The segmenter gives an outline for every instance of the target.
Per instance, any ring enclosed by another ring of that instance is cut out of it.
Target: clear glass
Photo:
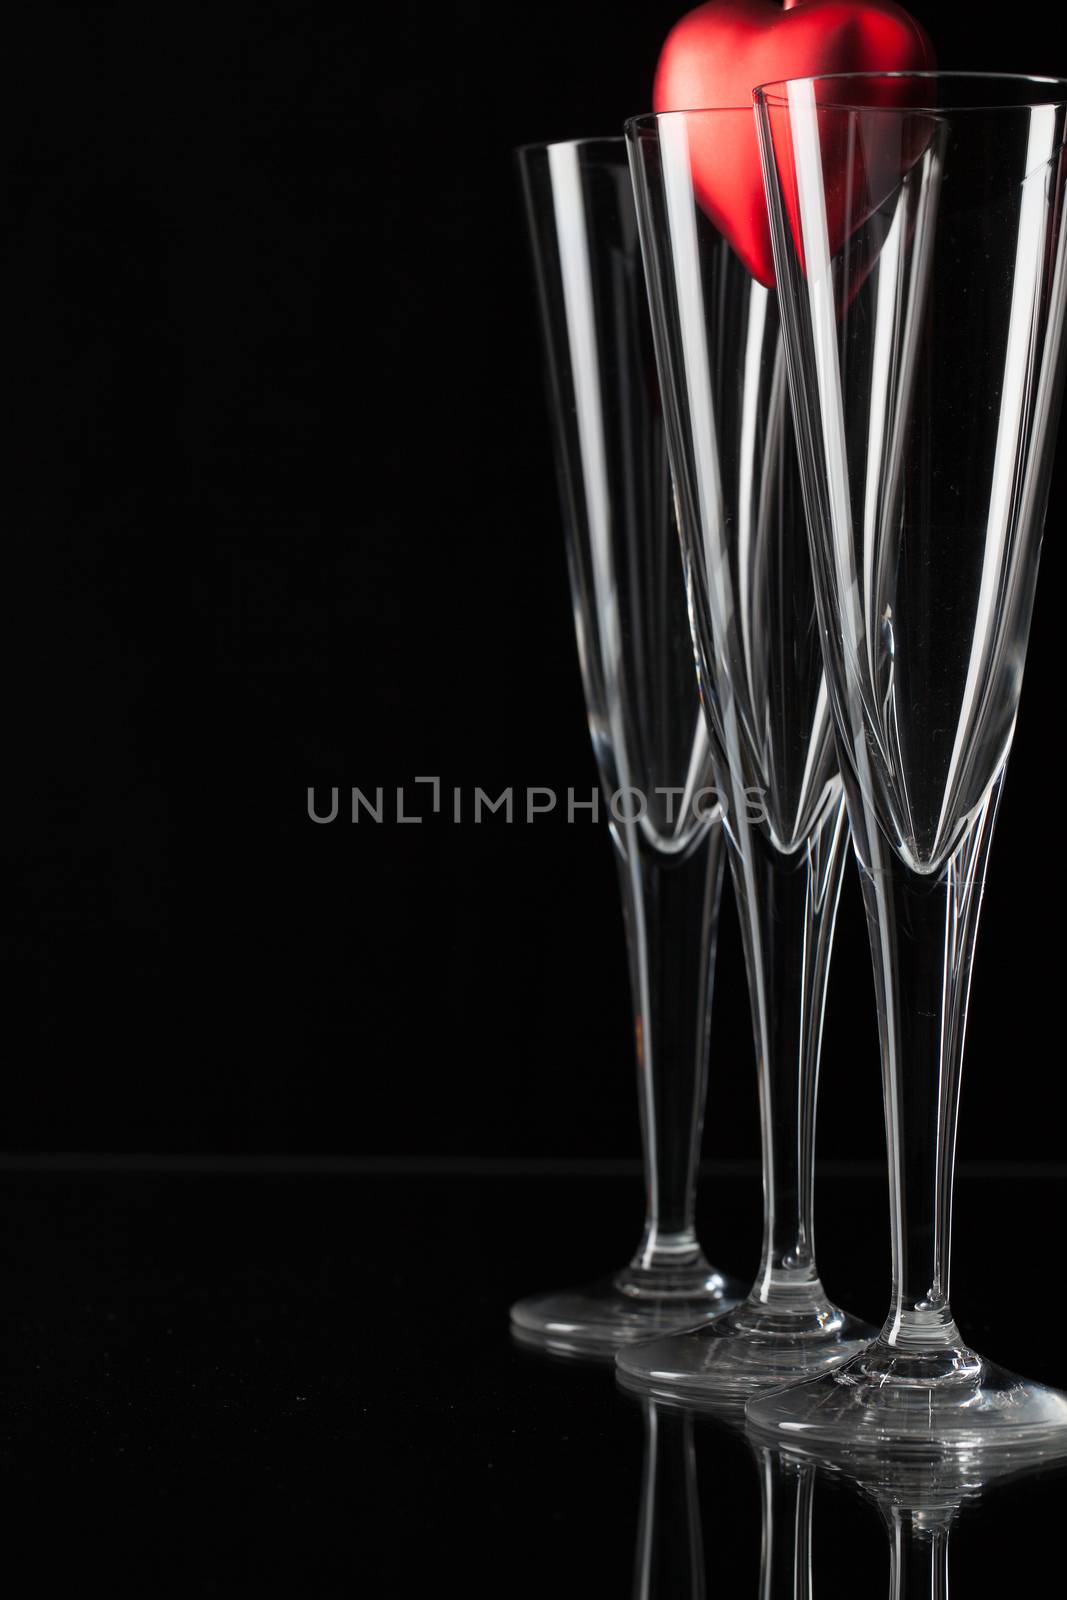
[[[565,1353],[611,1353],[619,1344],[696,1322],[736,1300],[737,1288],[709,1264],[696,1237],[694,1204],[707,1075],[709,1023],[723,851],[695,671],[625,141],[620,138],[530,147],[519,155],[538,283],[578,646],[590,727],[619,871],[630,960],[647,1194],[644,1235],[628,1267],[587,1287],[523,1299],[511,1309],[513,1329],[524,1341]]]
[[[800,443],[823,648],[872,948],[881,1042],[891,1185],[893,1290],[891,1310],[877,1342],[846,1366],[793,1392],[754,1400],[748,1410],[754,1425],[829,1448],[1018,1450],[1056,1441],[1067,1424],[1067,1396],[1001,1371],[966,1346],[949,1307],[949,1260],[958,1099],[972,959],[990,841],[1019,701],[1059,409],[1065,308],[1064,143],[1067,84],[1026,79],[925,75],[798,80],[757,90],[758,120]]]
[[[757,1278],[743,1304],[703,1328],[619,1353],[620,1381],[662,1394],[710,1401],[802,1377],[848,1355],[874,1334],[829,1301],[816,1266],[813,1215],[815,1107],[825,994],[847,833],[817,632],[798,469],[776,297],[750,275],[694,197],[690,141],[706,155],[722,129],[752,128],[749,109],[638,118],[627,128],[687,571],[687,583],[714,766],[724,805],[729,857],[745,943],[760,1089],[764,1195],[764,1240]]]

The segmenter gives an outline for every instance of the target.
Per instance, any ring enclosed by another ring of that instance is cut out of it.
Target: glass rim
[[[570,139],[528,141],[512,147],[514,155],[520,158],[531,154],[544,153],[556,149],[578,149],[609,145],[619,145],[625,142],[623,133],[592,135]]]
[[[996,102],[976,98],[973,102],[948,104],[942,103],[883,106],[848,100],[818,101],[817,110],[858,111],[898,116],[918,113],[939,114],[966,112],[1018,111],[1042,107],[1067,106],[1067,78],[1052,75],[979,71],[925,69],[915,71],[899,70],[826,73],[763,82],[752,90],[753,101],[756,106],[789,104],[788,94],[784,92],[789,85],[881,80],[970,82],[975,84],[1028,85],[1055,89],[1060,92],[1054,95]]]
[[[625,135],[629,137],[632,133],[651,130],[660,123],[669,119],[694,115],[751,115],[753,108],[752,100],[743,105],[715,106],[697,106],[686,108],[677,108],[670,111],[640,113],[627,118],[623,125]]]

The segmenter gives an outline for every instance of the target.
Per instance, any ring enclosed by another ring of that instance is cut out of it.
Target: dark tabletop
[[[637,1237],[641,1199],[635,1179],[398,1173],[246,1173],[40,1170],[3,1173],[4,1368],[1,1430],[5,1572],[47,1594],[60,1582],[101,1585],[106,1592],[356,1594],[584,1595],[760,1593],[761,1477],[750,1444],[717,1423],[646,1411],[616,1389],[610,1369],[535,1357],[511,1345],[506,1310],[519,1293],[580,1281],[624,1260]],[[1061,1334],[1038,1304],[1020,1303],[1026,1272],[1063,1228],[1065,1181],[965,1176],[958,1186],[956,1312],[973,1344],[1006,1365],[1047,1381],[1064,1378]],[[1056,1558],[1065,1478],[1050,1473],[998,1487],[955,1519],[949,1551],[955,1593],[1000,1594],[1026,1563]],[[888,1261],[884,1181],[874,1176],[822,1180],[819,1197],[820,1253],[827,1286],[851,1309],[877,1320],[884,1307]],[[887,1593],[889,1546],[879,1512],[848,1483],[819,1479],[813,1499],[813,1593]],[[709,1179],[700,1193],[704,1236],[719,1265],[751,1274],[759,1237],[759,1186],[754,1176]]]

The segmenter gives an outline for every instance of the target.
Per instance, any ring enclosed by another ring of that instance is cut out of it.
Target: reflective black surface
[[[642,1487],[647,1437],[641,1406],[616,1390],[611,1370],[536,1358],[510,1344],[506,1309],[517,1293],[576,1280],[625,1257],[642,1204],[637,1180],[477,1175],[5,1171],[0,1180],[4,1320],[0,1424],[4,1557],[9,1582],[101,1582],[110,1593],[423,1593],[597,1595],[645,1594],[758,1593],[762,1523],[760,1474],[747,1441],[704,1419],[693,1424],[691,1459],[680,1423],[660,1414],[654,1515]],[[1062,1347],[1045,1316],[1024,1327],[1003,1285],[1035,1264],[1063,1212],[1065,1181],[963,1175],[958,1200],[957,1302],[965,1330],[1007,1366],[1055,1381]],[[957,1517],[948,1548],[954,1592],[995,1595],[1025,1561],[1056,1558],[1063,1479],[1038,1477],[1004,1485]],[[888,1291],[884,1181],[874,1176],[822,1180],[820,1248],[828,1285],[865,1315],[879,1317]],[[887,1593],[890,1549],[878,1512],[845,1483],[819,1480],[813,1492],[812,1593]],[[752,1270],[761,1218],[755,1177],[705,1180],[700,1203],[707,1241],[732,1271]]]

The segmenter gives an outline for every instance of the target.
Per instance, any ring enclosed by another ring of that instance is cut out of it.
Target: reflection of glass
[[[931,74],[801,80],[758,90],[759,123],[798,429],[827,674],[874,959],[890,1159],[894,1282],[891,1311],[878,1341],[840,1370],[789,1393],[752,1401],[748,1416],[763,1429],[834,1448],[913,1446],[934,1439],[942,1449],[1016,1449],[1067,1439],[1067,1396],[1001,1371],[966,1347],[949,1305],[949,1248],[959,1086],[971,966],[987,857],[1021,689],[1062,382],[1067,275],[1064,143],[1067,82]]]
[[[693,1409],[679,1402],[644,1397],[645,1454],[633,1593],[638,1600],[703,1600],[707,1585]],[[752,1448],[760,1481],[761,1512],[759,1537],[760,1595],[766,1600],[808,1600],[811,1594],[812,1514],[816,1472],[814,1463],[757,1443]],[[735,1409],[710,1427],[702,1423],[702,1444],[711,1449],[717,1470],[707,1474],[703,1489],[710,1503],[719,1505],[725,1473],[736,1473],[737,1460],[723,1448],[735,1437],[743,1439],[743,1415]],[[735,1575],[722,1567],[729,1541],[711,1539],[709,1552],[717,1588],[722,1588]]]
[[[516,1335],[559,1351],[610,1352],[620,1343],[698,1321],[733,1303],[732,1286],[703,1256],[694,1227],[695,1184],[706,1087],[708,1036],[722,852],[695,673],[625,143],[619,138],[527,148],[519,155],[538,280],[566,528],[575,623],[591,732],[614,841],[624,904],[632,980],[647,1188],[645,1235],[628,1269],[591,1287],[522,1300],[511,1309]]]
[[[977,1502],[997,1486],[1043,1472],[1048,1480],[1049,1456],[1041,1450],[983,1458],[927,1455],[901,1456],[891,1461],[868,1455],[850,1458],[831,1469],[824,1459],[821,1469],[835,1471],[879,1508],[890,1542],[890,1600],[949,1600],[949,1539],[961,1509]],[[801,1471],[805,1462],[814,1470],[815,1458],[790,1448],[788,1453]]]
[[[761,1600],[809,1600],[812,1595],[812,1533],[813,1501],[816,1473],[813,1465],[768,1447],[756,1446],[756,1454],[761,1477],[763,1528],[761,1551]]]
[[[702,1600],[706,1593],[704,1548],[698,1490],[693,1415],[685,1410],[662,1407],[653,1399],[645,1399],[643,1406],[644,1434],[644,1460],[633,1591],[636,1600]]]
[[[759,1074],[764,1168],[764,1243],[757,1279],[742,1305],[698,1330],[619,1353],[622,1381],[694,1400],[783,1384],[846,1358],[874,1334],[830,1302],[817,1270],[813,1229],[815,1104],[825,993],[847,835],[820,650],[776,296],[755,282],[703,212],[694,194],[691,157],[712,158],[718,141],[737,127],[754,139],[751,109],[638,118],[627,127],[690,590],[690,600],[717,777],[728,806],[725,825],[745,944]]]
[[[702,1600],[707,1591],[740,1592],[737,1575],[759,1560],[759,1593],[763,1600],[808,1600],[826,1589],[829,1568],[848,1571],[856,1593],[875,1593],[866,1553],[866,1519],[836,1516],[816,1490],[837,1481],[877,1507],[889,1538],[890,1600],[948,1600],[950,1535],[964,1514],[996,1488],[1024,1478],[1042,1486],[1045,1508],[1053,1508],[1067,1473],[1067,1462],[1052,1464],[1045,1450],[978,1458],[929,1452],[887,1459],[869,1452],[837,1461],[790,1444],[776,1445],[733,1420],[706,1422],[682,1401],[643,1400],[645,1449],[633,1592],[637,1600]],[[756,1495],[732,1444],[746,1432],[760,1481],[760,1519],[749,1515],[745,1500]],[[823,1544],[821,1569],[813,1533],[833,1529],[833,1552]],[[736,1560],[735,1536],[743,1528],[752,1548]],[[1056,1527],[1037,1501],[1033,1525]],[[710,1512],[721,1535],[705,1535],[702,1518]],[[880,1580],[882,1563],[872,1551]]]

